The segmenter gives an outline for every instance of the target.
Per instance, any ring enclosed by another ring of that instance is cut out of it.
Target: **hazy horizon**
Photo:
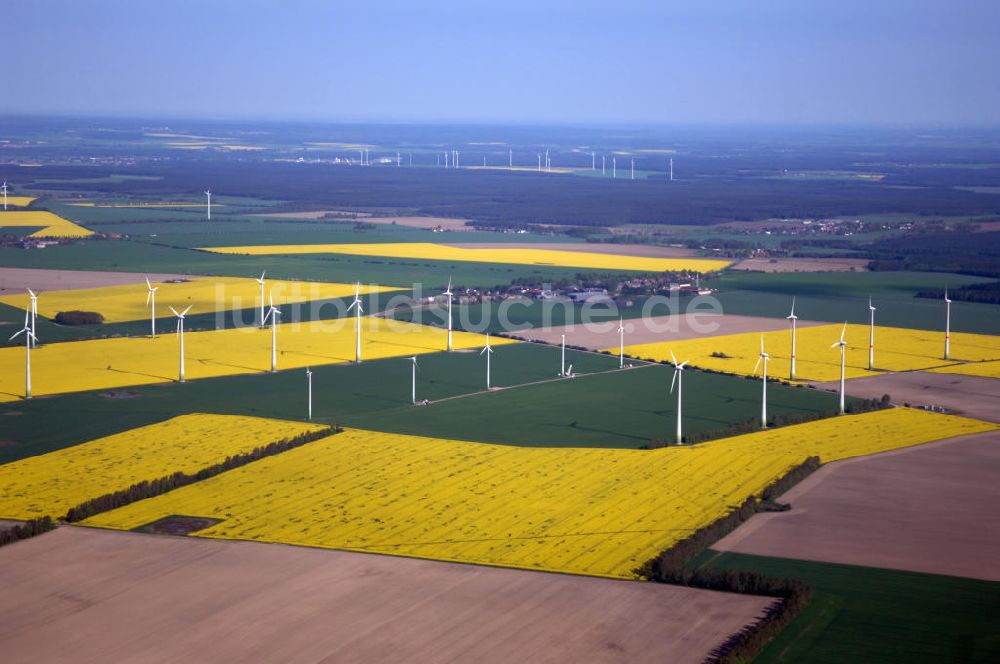
[[[284,4],[273,0],[148,2],[39,0],[14,2],[7,8],[5,40],[0,45],[9,96],[0,112],[11,115],[365,124],[444,124],[599,127],[739,126],[993,128],[999,123],[993,110],[1000,102],[1000,41],[994,37],[1000,6],[966,0],[945,5],[929,0],[888,0],[875,4],[853,0],[826,7],[783,0],[749,5],[733,0],[704,3],[654,2],[534,4],[520,1],[482,8],[475,3],[431,2],[414,5],[393,1],[343,5],[308,0]]]

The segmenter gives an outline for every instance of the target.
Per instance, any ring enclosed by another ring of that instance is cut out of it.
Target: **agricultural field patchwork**
[[[156,290],[157,318],[172,318],[171,306],[179,311],[191,305],[191,314],[254,308],[261,305],[259,283],[253,278],[223,277],[194,277],[185,281],[152,282]],[[105,322],[110,323],[149,319],[151,310],[146,303],[148,291],[145,283],[138,285],[125,285],[73,290],[42,292],[38,298],[38,314],[53,319],[59,312],[74,310],[94,311],[102,314]],[[353,297],[355,290],[354,284],[273,280],[265,280],[265,298],[272,297],[275,306],[330,299]],[[0,297],[0,302],[23,309],[29,307],[30,301],[27,293],[20,293]],[[361,295],[392,290],[392,288],[370,285],[361,285]]]
[[[94,232],[45,210],[31,210],[27,211],[8,211],[0,214],[0,228],[9,227],[42,227],[29,235],[30,237],[47,238],[76,238],[92,236]]]
[[[33,394],[44,395],[175,381],[179,372],[179,337],[172,333],[155,337],[123,337],[41,345],[31,353]],[[184,336],[186,379],[269,372],[271,356],[271,328],[242,327],[200,332],[186,331]],[[355,360],[355,322],[352,318],[279,325],[277,332],[278,368],[285,369],[349,362]],[[438,328],[365,316],[362,320],[362,359],[372,359],[417,355],[445,350],[447,331]],[[0,348],[0,402],[18,399],[24,394],[25,348],[16,346]],[[486,337],[472,333],[454,332],[453,346],[457,350],[483,347]],[[496,346],[517,342],[497,338],[492,343]]]
[[[0,466],[0,518],[26,520],[45,516],[60,517],[69,509],[89,499],[126,488],[141,481],[157,479],[178,472],[192,473],[222,461],[227,457],[252,451],[256,447],[325,428],[317,425],[244,416],[190,414],[63,449]]]
[[[279,245],[236,246],[224,247],[204,247],[203,250],[216,253],[249,255],[342,254],[365,256],[382,256],[407,259],[418,259],[585,268],[601,270],[654,272],[673,271],[688,271],[707,272],[722,269],[731,263],[727,260],[688,258],[657,258],[561,250],[522,248],[470,248],[440,244],[415,242],[409,243]]]
[[[1000,360],[994,360],[992,361],[972,361],[964,363],[952,364],[945,366],[928,370],[935,373],[954,374],[970,376],[975,376],[1000,379]]]
[[[614,577],[632,578],[636,568],[660,551],[721,516],[813,454],[827,462],[900,448],[946,437],[995,429],[996,424],[908,409],[893,409],[770,430],[688,447],[674,447],[651,451],[630,450],[521,448],[381,433],[353,429],[189,486],[87,519],[89,525],[119,529],[133,529],[174,514],[223,520],[197,533],[204,537],[264,541]]]
[[[887,371],[938,370],[951,372],[951,367],[978,367],[986,365],[958,363],[963,361],[976,363],[1000,359],[1000,336],[965,333],[951,333],[951,360],[943,360],[944,336],[942,332],[884,327],[875,327],[875,372],[868,370],[869,326],[848,324],[845,336],[847,344],[845,376],[851,379]],[[700,368],[744,375],[752,374],[759,355],[761,338],[769,355],[768,372],[771,377],[787,379],[789,375],[791,342],[791,330],[749,333],[629,346],[625,348],[625,354],[642,359],[669,362],[671,350],[679,361],[690,360],[690,364]],[[811,327],[800,327],[797,332],[796,380],[827,382],[840,379],[840,350],[830,346],[840,338],[843,326],[834,324]],[[617,352],[617,348],[607,350]]]
[[[33,196],[22,196],[8,195],[4,200],[9,207],[25,207],[31,204],[37,198]]]

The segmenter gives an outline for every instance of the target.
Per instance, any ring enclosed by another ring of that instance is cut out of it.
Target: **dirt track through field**
[[[47,291],[84,289],[119,285],[144,284],[146,276],[152,281],[163,281],[171,279],[191,279],[196,275],[185,275],[158,273],[138,273],[23,268],[0,268],[0,296],[14,292],[23,293],[25,289],[30,288],[37,293]]]
[[[959,576],[1000,581],[1000,510],[996,509],[1000,498],[1000,432],[995,431],[955,438],[885,454],[842,461],[825,466],[783,496],[781,500],[792,504],[792,511],[757,515],[711,548],[724,551]]]
[[[846,384],[847,394],[864,398],[880,398],[884,394],[889,394],[896,405],[908,404],[915,406],[938,406],[971,417],[1000,423],[1000,380],[983,377],[911,371],[848,380]],[[833,390],[839,388],[836,382],[813,383],[819,389]]]
[[[699,662],[714,647],[755,617],[771,602],[767,598],[726,594],[671,586],[256,543],[215,541],[65,527],[0,550],[0,639],[6,661],[31,662],[221,662],[532,662]]]
[[[678,341],[706,336],[717,336],[750,332],[765,332],[790,328],[788,322],[783,319],[722,314],[699,314],[689,316],[658,316],[625,320],[625,345],[632,345],[660,342]],[[562,333],[566,335],[566,345],[578,346],[593,350],[617,347],[619,339],[617,331],[618,323],[613,321],[589,325],[580,324],[519,331],[515,335],[527,339],[559,344]],[[799,320],[798,327],[805,327],[826,324],[820,322]]]

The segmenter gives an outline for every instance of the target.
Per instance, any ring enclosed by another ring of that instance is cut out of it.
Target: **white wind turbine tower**
[[[846,333],[847,321],[843,327],[841,336],[839,341],[831,345],[831,348],[840,347],[841,358],[840,379],[839,408],[840,415],[845,413],[845,371],[846,349],[846,343],[844,338]]]
[[[397,168],[401,166],[401,156],[399,152],[397,152],[396,158],[396,162]]]
[[[184,343],[184,322],[185,316],[191,308],[191,304],[182,312],[178,313],[173,307],[169,307],[171,311],[177,318],[177,331],[179,338],[179,382],[185,382],[185,366]]]
[[[277,371],[277,356],[276,339],[278,319],[281,315],[280,309],[274,306],[269,292],[269,302],[270,306],[266,316],[271,320],[272,341],[271,348],[271,372],[274,373]]]
[[[155,310],[155,293],[159,287],[153,288],[147,276],[146,280],[147,286],[147,296],[146,305],[151,307],[151,337],[155,338],[155,334],[156,328],[155,323],[156,319]]]
[[[310,368],[307,367],[306,371],[307,383],[307,418],[310,422],[312,419],[312,377],[313,373]]]
[[[207,220],[211,220],[211,190],[207,190],[204,192],[207,198],[207,205],[206,209],[207,215]]]
[[[37,295],[30,289],[26,289],[29,294],[30,300],[30,326],[33,338],[31,342],[32,347],[37,347],[37,338],[35,335],[37,328]]]
[[[791,341],[790,370],[790,380],[795,380],[796,374],[796,327],[797,317],[794,312],[795,298],[793,298],[790,315],[785,318],[791,321],[791,330],[792,334]]]
[[[634,181],[634,158],[632,158],[631,161],[631,170],[630,179]]]
[[[670,392],[673,393],[675,382],[677,389],[677,410],[676,433],[676,442],[679,446],[683,444],[682,429],[682,376],[684,368],[689,360],[686,360],[679,365],[672,351],[670,351],[672,362],[675,368],[675,372],[671,384]]]
[[[616,157],[613,157],[612,161],[613,169],[612,168],[613,174],[613,179],[616,179]]]
[[[451,277],[449,280],[447,289],[443,294],[447,296],[447,351],[451,352],[453,348],[452,339],[453,333],[452,329],[453,325],[452,312],[452,306],[453,294],[451,288]]]
[[[26,309],[25,316],[25,320],[23,328],[15,333],[8,339],[11,341],[21,334],[25,334],[26,365],[25,382],[25,399],[29,399],[32,397],[31,388],[31,352],[32,344],[37,342],[35,335],[29,324],[29,319],[30,313]]]
[[[417,363],[417,359],[416,355],[408,358],[412,363],[411,378],[411,404],[417,404],[416,395],[416,375],[418,368]]]
[[[559,376],[566,376],[565,351],[566,350],[565,343],[565,334],[561,334],[561,366]]]
[[[596,170],[596,152],[592,151],[592,167],[591,171]]]
[[[491,347],[489,333],[486,336],[486,344],[480,353],[481,355],[485,354],[486,358],[486,388],[488,391],[491,387],[491,372],[490,355],[494,352]]]
[[[669,181],[673,181],[674,179],[673,158],[670,158],[669,163]]]
[[[619,333],[620,349],[619,355],[620,363],[620,369],[624,367],[624,334],[625,330],[623,322],[623,318],[621,318],[619,327],[616,331]]]
[[[5,212],[7,209],[7,198],[8,186],[6,180],[4,180],[1,188],[2,189],[3,195],[3,208]]]
[[[538,159],[538,165],[537,169],[540,173],[542,169],[541,166],[541,157],[542,159],[541,153],[538,153],[537,157]]]
[[[947,287],[945,290],[944,299],[946,306],[946,324],[945,335],[944,358],[946,360],[950,359],[950,306],[952,301],[948,296]]]
[[[873,306],[871,297],[870,297],[868,306],[870,313],[870,330],[869,347],[868,370],[874,370],[874,345],[875,323],[875,314],[876,308]]]
[[[762,391],[761,414],[761,429],[767,429],[767,364],[769,356],[764,349],[764,344],[763,335],[760,336],[760,344],[761,348],[759,357],[752,373],[752,376],[756,374],[758,368],[762,368]]]
[[[512,149],[509,149],[509,169],[511,169],[513,168],[512,159]]]
[[[260,321],[259,326],[262,330],[264,326],[265,310],[264,294],[265,286],[265,278],[266,270],[262,272],[261,277],[256,279],[259,286],[260,296]]]
[[[354,300],[347,310],[348,312],[353,308],[356,314],[356,356],[355,363],[361,363],[361,319],[363,311],[363,307],[360,297],[360,282],[356,283],[356,291]]]
[[[606,165],[605,167],[606,161],[606,156],[602,154],[602,169],[601,173],[603,177],[606,173]]]

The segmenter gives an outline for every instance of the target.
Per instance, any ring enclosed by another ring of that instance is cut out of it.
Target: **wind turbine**
[[[871,297],[870,297],[868,306],[870,313],[870,330],[869,347],[868,370],[874,370],[874,343],[875,321],[875,314],[876,308],[873,306]]]
[[[540,173],[542,169],[541,166],[541,157],[542,159],[541,153],[538,153],[537,157],[538,161],[538,165],[537,169]]]
[[[847,322],[845,322],[839,341],[831,345],[831,348],[840,347],[841,358],[840,381],[839,408],[840,415],[845,413],[845,372],[846,344],[844,339],[846,332]]]
[[[561,334],[561,366],[559,376],[566,376],[565,351],[565,334]]]
[[[30,289],[26,289],[30,297],[30,325],[33,338],[32,341],[32,347],[37,347],[37,338],[35,336],[37,321],[37,295]]]
[[[767,429],[767,364],[769,356],[764,349],[764,344],[763,335],[760,336],[760,355],[752,373],[752,376],[756,374],[758,368],[762,368],[762,394],[761,417],[761,429]]]
[[[946,325],[945,336],[944,359],[946,360],[950,359],[950,306],[952,301],[948,296],[948,292],[946,287],[944,296],[944,300],[946,304]]]
[[[211,219],[211,190],[207,190],[204,192],[207,198],[207,209],[206,207],[207,215],[207,220],[210,221]]]
[[[310,368],[307,367],[306,371],[307,383],[307,417],[308,421],[312,421],[312,377],[313,373]]]
[[[269,302],[270,306],[266,317],[271,319],[272,340],[271,349],[271,372],[274,373],[277,371],[276,355],[276,340],[277,320],[281,315],[281,310],[273,305],[273,300],[269,292]]]
[[[263,329],[264,325],[265,311],[264,296],[265,278],[266,270],[262,272],[261,277],[256,279],[259,286],[260,294],[260,328]]]
[[[411,403],[415,405],[417,403],[416,398],[416,375],[418,368],[417,363],[417,359],[416,355],[409,358],[412,363],[411,380]]]
[[[596,170],[596,152],[592,151],[592,167],[591,171]]]
[[[791,330],[792,334],[791,341],[790,370],[790,380],[795,380],[796,376],[796,327],[797,317],[794,312],[795,298],[793,298],[790,315],[786,318],[791,321]]]
[[[185,366],[184,343],[184,322],[185,316],[191,308],[190,304],[183,312],[179,313],[172,307],[169,307],[177,318],[177,332],[179,336],[179,382],[185,382]]]
[[[489,390],[491,386],[490,355],[494,352],[491,347],[489,342],[490,340],[488,333],[486,336],[486,344],[480,353],[481,355],[485,354],[486,358],[486,389]]]
[[[7,209],[7,198],[8,186],[6,180],[4,180],[1,188],[2,189],[3,195],[3,208],[5,212]]]
[[[669,161],[669,181],[674,181],[674,177],[673,158],[671,157]]]
[[[30,399],[32,395],[31,392],[31,353],[32,343],[38,341],[34,333],[29,324],[29,320],[30,312],[26,310],[25,315],[25,320],[23,328],[15,333],[8,339],[11,341],[21,334],[25,334],[26,365],[25,382],[25,399]]]
[[[453,350],[452,339],[452,302],[453,294],[451,290],[451,278],[449,278],[448,287],[446,291],[442,294],[447,295],[447,351],[449,352]]]
[[[360,282],[357,281],[355,299],[347,309],[348,313],[352,308],[356,309],[356,356],[355,363],[361,363],[361,317],[363,312],[363,308],[360,297]]]
[[[602,169],[601,173],[603,177],[606,173],[605,162],[606,164],[606,156],[602,154]]]
[[[146,280],[147,286],[147,296],[146,305],[151,307],[151,337],[155,338],[155,333],[156,329],[155,324],[156,319],[155,310],[155,293],[159,287],[153,288],[147,276]]]
[[[512,149],[509,149],[509,169],[511,169],[513,168],[512,159]]]
[[[619,360],[620,358],[620,369],[624,367],[624,335],[625,329],[623,323],[623,318],[620,319],[620,324],[618,329],[620,345]]]
[[[616,157],[613,157],[612,161],[613,169],[613,179],[616,179]]]
[[[632,158],[631,161],[631,170],[630,179],[634,181],[634,158]]]
[[[676,442],[679,446],[683,444],[682,429],[682,373],[689,360],[682,361],[679,365],[671,349],[670,353],[675,372],[671,384],[670,392],[673,393],[675,382],[677,389],[677,411],[676,434]]]

